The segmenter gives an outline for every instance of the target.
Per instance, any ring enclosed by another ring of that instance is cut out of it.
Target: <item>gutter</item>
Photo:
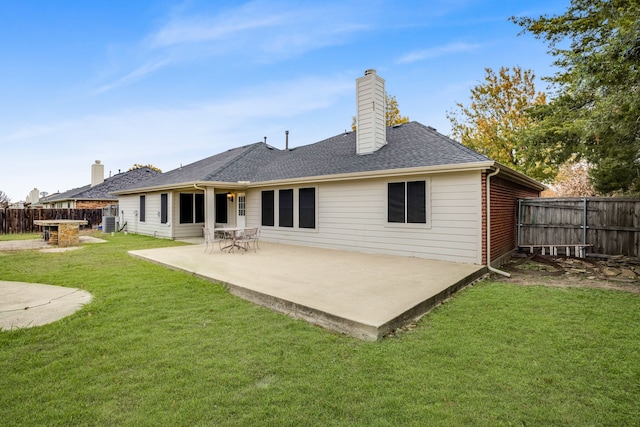
[[[514,182],[530,187],[534,188],[540,191],[544,191],[547,187],[547,186],[521,173],[511,169],[499,163],[495,162],[495,167],[498,167],[502,174],[509,178],[510,181]]]
[[[308,176],[254,182],[246,181],[231,182],[211,181],[191,181],[187,182],[166,184],[155,186],[130,189],[111,192],[108,194],[120,195],[133,194],[166,190],[174,190],[178,188],[190,188],[194,185],[201,185],[219,187],[223,187],[233,189],[244,189],[277,186],[278,185],[293,185],[311,182],[330,182],[357,179],[365,179],[400,176],[419,175],[437,173],[485,170],[493,166],[496,162],[489,161],[460,164],[452,164],[423,167],[404,168],[400,169],[377,170],[336,174],[313,176]]]
[[[486,249],[487,255],[487,266],[488,270],[492,272],[497,273],[506,277],[512,277],[509,273],[495,268],[491,266],[491,251],[490,253],[491,245],[491,228],[490,193],[490,178],[496,175],[500,172],[500,168],[498,168],[493,172],[486,176],[486,197],[487,213],[486,217],[487,225],[487,245]]]
[[[172,191],[180,189],[189,189],[199,185],[218,187],[222,187],[234,189],[243,189],[247,188],[246,184],[241,184],[228,182],[214,181],[190,181],[186,182],[160,185],[157,186],[137,188],[125,190],[119,190],[107,193],[118,196],[122,195],[143,193],[165,191]],[[202,188],[195,187],[198,189],[204,189]]]

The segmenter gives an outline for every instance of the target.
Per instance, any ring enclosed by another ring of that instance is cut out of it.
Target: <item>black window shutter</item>
[[[162,193],[161,196],[161,223],[165,225],[168,221],[168,194],[166,193]]]
[[[141,194],[140,199],[140,212],[139,217],[141,222],[145,222],[146,220],[146,196]]]

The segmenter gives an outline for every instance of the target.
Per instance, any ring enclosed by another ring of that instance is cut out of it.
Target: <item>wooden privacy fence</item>
[[[24,233],[39,231],[39,226],[34,225],[33,220],[69,219],[78,220],[88,219],[91,225],[96,226],[102,222],[102,209],[13,209],[8,208],[4,209],[0,209],[0,234]]]
[[[640,198],[619,198],[589,197],[587,198],[542,198],[520,199],[518,203],[518,220],[517,235],[518,247],[522,249],[555,247],[560,254],[570,254],[578,248],[583,248],[586,256],[603,257],[620,255],[640,258]]]

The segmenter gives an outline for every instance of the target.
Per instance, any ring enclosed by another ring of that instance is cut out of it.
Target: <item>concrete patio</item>
[[[131,255],[223,283],[232,294],[297,318],[365,340],[376,340],[410,320],[418,317],[471,282],[482,276],[485,271],[484,266],[384,255],[370,254],[261,242],[258,252],[234,253],[221,252],[216,248],[210,253],[205,253],[203,244],[166,248],[132,251]]]

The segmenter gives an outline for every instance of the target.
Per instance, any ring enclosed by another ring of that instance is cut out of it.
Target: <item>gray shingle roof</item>
[[[452,165],[490,161],[488,158],[439,133],[433,129],[416,122],[410,122],[405,124],[387,128],[387,144],[373,154],[363,155],[356,155],[356,132],[347,132],[313,144],[298,147],[288,151],[276,149],[262,142],[233,149],[165,173],[126,188],[128,190],[193,182],[232,182],[245,181],[256,182],[360,172],[381,171],[406,168]]]
[[[105,179],[103,182],[92,187],[90,184],[77,188],[46,198],[43,202],[50,203],[67,200],[117,200],[118,197],[108,193],[114,192],[141,182],[158,175],[162,174],[147,167],[143,167],[115,175]]]

